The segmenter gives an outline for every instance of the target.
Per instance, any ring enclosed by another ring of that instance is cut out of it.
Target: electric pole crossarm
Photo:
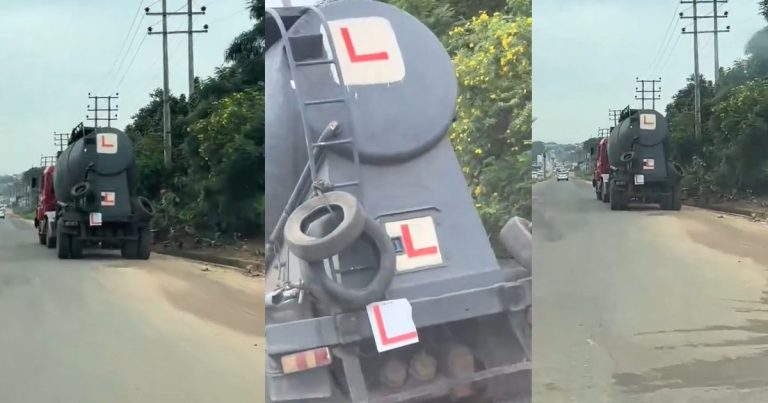
[[[160,12],[147,12],[146,15],[149,16],[161,16],[165,15],[167,16],[178,15],[182,15],[186,16],[191,14],[192,15],[205,15],[205,11],[191,12],[184,11],[182,12],[168,12],[164,13]]]
[[[179,31],[170,31],[163,33],[165,32],[148,32],[149,35],[153,35],[174,34],[180,34],[201,33],[207,33],[210,31],[207,29],[203,29],[201,30],[195,30],[187,31],[189,30]]]

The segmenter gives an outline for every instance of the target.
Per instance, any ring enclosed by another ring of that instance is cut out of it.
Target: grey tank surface
[[[634,170],[653,176],[666,176],[668,159],[667,148],[669,129],[667,119],[660,113],[653,110],[631,110],[622,119],[618,126],[614,128],[608,139],[608,158],[610,165],[616,167],[626,165],[626,161],[622,161],[622,157],[625,153],[634,152]]]
[[[317,8],[268,9],[266,23],[266,98],[266,231],[275,247],[267,251],[265,314],[267,401],[321,403],[423,401],[427,397],[447,402],[458,379],[448,366],[407,384],[396,374],[408,370],[397,361],[429,363],[433,356],[406,349],[387,354],[377,346],[366,307],[371,302],[407,299],[423,351],[447,351],[479,364],[463,367],[486,386],[473,389],[470,393],[491,395],[497,403],[530,394],[530,336],[531,274],[515,259],[500,267],[474,204],[448,134],[456,112],[458,85],[451,59],[437,37],[416,18],[386,3],[348,0],[329,3]],[[288,355],[321,350],[334,361],[314,370],[292,368]],[[315,195],[307,184],[309,153],[317,151],[312,176],[326,197]],[[356,201],[335,204],[344,214],[331,210],[329,199],[343,197]],[[509,236],[510,241],[524,244],[521,237]],[[353,234],[354,239],[342,239],[342,234]],[[341,216],[341,225],[331,221]]]
[[[90,184],[91,190],[97,197],[102,198],[102,192],[110,194],[114,193],[114,206],[108,209],[102,209],[106,220],[110,217],[127,216],[131,214],[131,194],[135,186],[135,162],[133,145],[130,139],[120,130],[113,128],[85,128],[85,136],[77,135],[60,155],[57,160],[54,178],[54,191],[57,201],[65,203],[73,202],[72,188],[79,183],[87,180]]]

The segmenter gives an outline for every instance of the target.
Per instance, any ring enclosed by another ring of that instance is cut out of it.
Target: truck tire
[[[286,221],[284,229],[284,235],[287,246],[292,253],[303,260],[310,262],[320,261],[336,255],[354,242],[362,234],[366,222],[366,218],[361,205],[353,195],[345,192],[335,191],[310,199],[295,209]],[[341,222],[329,233],[319,238],[309,236],[304,232],[311,222],[326,216],[321,214],[329,209],[334,212],[340,211],[342,218]]]
[[[140,196],[132,201],[132,205],[135,217],[138,221],[143,223],[147,223],[151,220],[155,213],[154,207],[152,203],[149,199]]]
[[[610,202],[610,194],[609,189],[607,189],[606,190],[605,185],[601,188],[602,190],[602,200],[605,204],[606,203]]]
[[[595,191],[597,199],[602,201],[603,199],[602,192],[603,194],[602,187],[602,183],[599,183],[595,185]]]
[[[680,185],[676,185],[673,189],[673,192],[671,204],[671,210],[676,211],[680,211],[682,206],[682,197],[681,190],[682,192]]]
[[[151,253],[150,249],[151,241],[151,235],[149,227],[142,227],[139,231],[139,239],[137,245],[136,259],[146,260],[149,259]]]
[[[74,236],[70,236],[70,259],[82,259],[84,252],[84,241]]]
[[[609,197],[611,210],[617,211],[618,210],[622,210],[624,207],[622,202],[623,197],[620,192],[616,190],[615,186],[610,186],[609,191],[610,196]]]
[[[57,255],[59,259],[69,259],[71,251],[70,249],[72,236],[69,234],[63,233],[63,225],[60,219],[56,226],[57,237]]]
[[[56,248],[57,244],[57,239],[52,228],[52,226],[48,220],[47,219],[42,223],[45,225],[46,231],[45,236],[46,234],[46,241],[45,243],[48,249],[52,249]]]
[[[380,224],[370,217],[365,217],[362,236],[367,238],[373,243],[378,255],[377,272],[369,284],[362,288],[350,289],[343,286],[327,276],[324,271],[317,272],[308,261],[301,260],[301,273],[306,285],[315,296],[322,299],[327,299],[345,309],[356,309],[364,307],[368,304],[382,298],[391,284],[396,274],[396,257],[393,244],[389,236]]]
[[[38,232],[38,240],[40,245],[46,245],[46,241],[47,239],[46,232],[42,229],[44,228],[45,222],[41,223],[37,223]]]
[[[132,259],[130,260],[136,259],[138,251],[138,240],[129,240],[122,243],[121,248],[121,256],[125,259]]]

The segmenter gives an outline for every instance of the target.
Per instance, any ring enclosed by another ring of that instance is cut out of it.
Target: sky
[[[562,143],[577,143],[596,136],[599,128],[610,128],[608,109],[622,109],[628,105],[638,109],[641,102],[635,100],[636,79],[661,79],[661,100],[656,102],[656,109],[663,113],[672,96],[685,85],[685,80],[694,73],[693,35],[679,33],[683,27],[692,32],[692,19],[681,20],[678,15],[683,10],[686,16],[692,15],[691,5],[672,0],[533,0],[533,88],[534,140]],[[719,34],[720,66],[729,68],[733,61],[744,56],[744,46],[753,34],[768,24],[758,13],[757,0],[731,0],[727,3],[718,5],[718,14],[728,11],[728,18],[718,20],[721,29],[730,24],[732,32]],[[715,72],[713,34],[702,34],[699,38],[700,72],[710,81]],[[699,6],[699,15],[713,15],[712,3]],[[700,21],[699,29],[712,31],[712,18]]]
[[[137,110],[149,101],[149,93],[163,85],[162,62],[162,35],[146,35],[148,25],[156,31],[162,30],[161,17],[145,15],[143,8],[149,5],[151,12],[161,12],[161,2],[157,0],[25,0],[4,3],[0,21],[0,58],[2,73],[0,77],[0,145],[0,174],[15,174],[40,164],[40,155],[55,155],[53,132],[68,132],[86,118],[89,103],[88,94],[106,96],[118,92],[118,121],[112,125],[123,130]],[[209,32],[194,35],[194,59],[195,75],[202,78],[212,75],[216,67],[224,64],[224,50],[234,38],[253,24],[246,10],[246,0],[193,0],[193,9],[198,12],[201,6],[207,6],[206,15],[194,16],[195,29],[201,29],[204,24],[209,24]],[[169,35],[169,68],[171,94],[188,93],[187,34]],[[185,30],[187,22],[186,16],[167,17],[169,30]],[[186,0],[167,0],[167,11],[186,10]]]

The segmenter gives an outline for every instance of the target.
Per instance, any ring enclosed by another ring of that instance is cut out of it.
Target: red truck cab
[[[597,156],[594,170],[593,171],[593,178],[592,182],[596,193],[597,199],[605,202],[609,202],[608,183],[609,183],[610,165],[608,161],[608,151],[607,153],[608,137],[601,139],[597,147]]]
[[[44,169],[40,182],[40,193],[34,221],[35,227],[38,229],[39,243],[45,245],[49,243],[47,234],[50,227],[47,224],[47,213],[55,211],[57,202],[54,194],[53,183],[55,168],[54,166],[49,166]]]

